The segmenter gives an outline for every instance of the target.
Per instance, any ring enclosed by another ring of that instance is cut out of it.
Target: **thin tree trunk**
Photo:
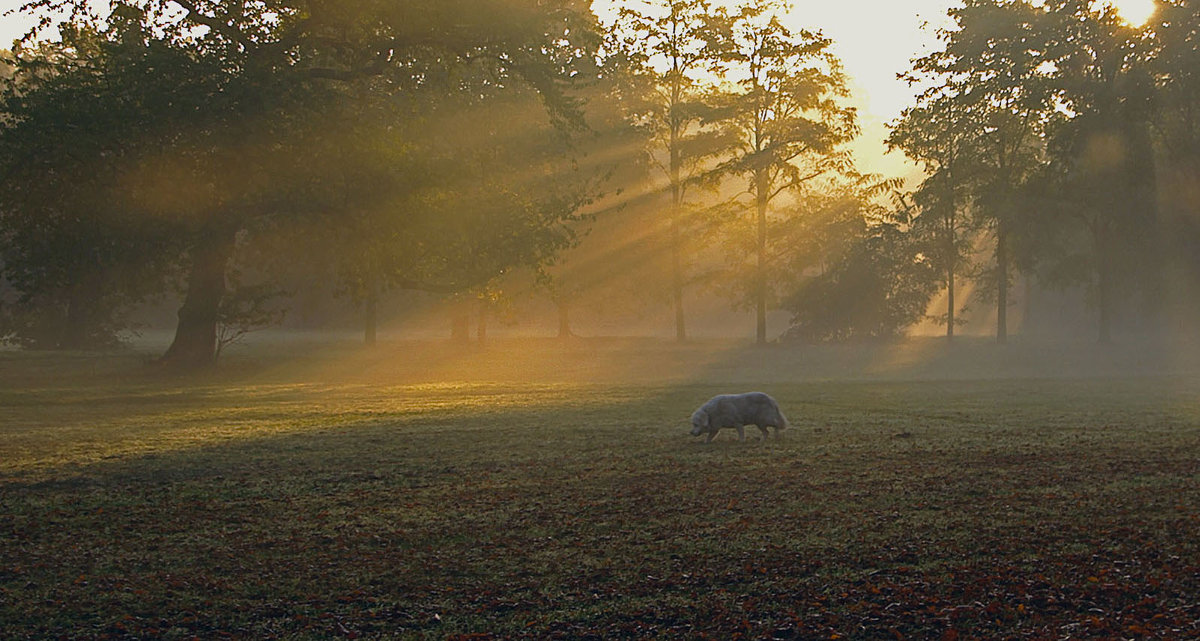
[[[377,341],[377,326],[378,322],[377,311],[377,294],[372,286],[368,293],[364,306],[364,323],[365,327],[364,336],[364,341],[367,346],[374,346]]]
[[[1107,344],[1111,343],[1111,309],[1112,305],[1111,288],[1111,263],[1108,250],[1107,233],[1102,223],[1097,223],[1095,239],[1097,267],[1098,311],[1098,343]]]
[[[680,174],[681,160],[680,156],[677,127],[672,125],[670,135],[670,177],[672,197],[670,224],[670,234],[672,269],[672,293],[675,318],[676,339],[681,342],[686,340],[685,317],[683,303],[682,242],[681,224],[682,212],[682,188]]]
[[[952,262],[947,271],[948,285],[947,324],[947,330],[946,337],[948,342],[952,342],[955,334],[955,270]]]
[[[948,220],[945,220],[945,225],[947,249],[947,283],[948,289],[947,318],[947,343],[953,342],[955,331],[955,323],[956,303],[955,299],[956,289],[955,275],[957,266],[957,213],[954,192],[954,176],[952,165],[947,171],[950,177],[949,182],[949,201]]]
[[[379,289],[372,262],[368,261],[365,282],[364,318],[364,345],[373,346],[377,343]]]
[[[191,261],[187,292],[183,304],[178,313],[178,322],[174,340],[160,360],[164,364],[184,369],[193,369],[214,365],[216,358],[217,336],[216,326],[221,302],[226,292],[225,270],[236,245],[236,230],[215,226],[207,227],[191,251]]]
[[[1021,327],[1021,333],[1027,336],[1032,334],[1035,330],[1033,323],[1034,303],[1033,305],[1034,289],[1032,267],[1024,275],[1024,303]]]
[[[761,345],[767,343],[766,306],[766,242],[767,238],[766,215],[768,200],[768,188],[765,170],[760,170],[756,178],[757,231],[755,287],[756,311],[756,343]]]
[[[560,339],[566,339],[574,336],[570,327],[569,308],[568,304],[562,301],[555,301],[557,309],[558,321],[558,332],[557,337]]]
[[[997,269],[997,330],[996,339],[998,344],[1006,344],[1008,335],[1007,326],[1008,290],[1009,257],[1007,243],[1007,234],[1003,227],[999,227],[997,235],[997,245],[996,249]]]
[[[487,303],[484,301],[480,301],[478,307],[477,340],[479,343],[483,343],[487,341],[488,325],[488,312]]]
[[[101,294],[102,284],[102,276],[98,271],[92,270],[72,287],[68,299],[63,330],[59,338],[57,347],[61,349],[80,350],[97,347],[94,334],[97,299]]]
[[[452,313],[451,324],[451,341],[457,343],[463,344],[469,341],[470,316],[468,311],[463,309],[462,305],[457,305]]]
[[[685,314],[683,303],[683,287],[681,239],[679,217],[679,206],[675,205],[673,209],[675,213],[672,218],[671,224],[672,278],[672,293],[675,317],[676,340],[681,342],[686,340]]]

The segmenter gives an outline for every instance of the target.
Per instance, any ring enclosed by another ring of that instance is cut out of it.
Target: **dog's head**
[[[698,409],[692,414],[691,418],[692,428],[690,432],[692,436],[697,436],[709,430],[710,426],[709,417],[706,411],[702,409]]]

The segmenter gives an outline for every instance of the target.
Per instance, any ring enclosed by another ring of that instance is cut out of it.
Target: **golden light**
[[[1112,0],[1111,3],[1121,17],[1134,26],[1140,26],[1146,23],[1153,15],[1155,11],[1155,0]]]

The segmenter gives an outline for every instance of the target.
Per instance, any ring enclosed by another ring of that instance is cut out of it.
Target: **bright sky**
[[[929,53],[936,45],[936,29],[949,25],[946,12],[957,0],[841,0],[837,2],[814,0],[798,0],[790,18],[789,27],[818,29],[833,40],[835,52],[842,61],[851,80],[853,90],[867,114],[884,121],[897,117],[902,109],[912,102],[914,91],[895,76],[909,69],[911,59]]]
[[[14,8],[24,4],[24,0],[0,0],[0,49],[10,49],[13,41],[22,37],[36,24],[36,20],[26,14],[15,12]]]
[[[962,3],[957,0],[793,0],[794,8],[787,22],[791,28],[818,29],[833,40],[835,51],[842,60],[862,103],[861,108],[883,121],[894,119],[912,100],[914,91],[896,78],[897,74],[907,70],[911,59],[923,55],[936,45],[936,29],[950,25],[947,9]],[[1130,22],[1140,24],[1149,18],[1155,0],[1111,0]],[[628,3],[623,0],[594,0],[594,9],[603,17],[611,15],[614,9]],[[737,5],[736,0],[714,0],[716,4]]]
[[[958,0],[795,0],[793,10],[787,21],[789,27],[819,30],[834,41],[834,51],[842,61],[849,79],[854,103],[858,108],[863,135],[855,150],[861,169],[892,175],[912,171],[896,154],[884,155],[883,140],[886,136],[886,123],[896,118],[904,108],[912,103],[915,91],[897,78],[897,74],[908,70],[911,59],[925,54],[937,45],[936,30],[949,24],[945,13]],[[603,20],[623,4],[623,0],[594,0],[594,7]],[[736,0],[714,0],[730,6],[737,4]]]
[[[835,52],[841,60],[850,79],[850,88],[859,113],[863,134],[854,150],[861,170],[889,175],[901,175],[913,170],[898,153],[887,154],[883,141],[887,136],[886,124],[897,118],[903,109],[913,103],[916,90],[896,77],[909,69],[911,60],[934,50],[937,46],[936,30],[950,25],[946,12],[958,0],[842,0],[834,2],[818,0],[797,0],[788,25],[794,28],[819,29],[833,41]]]
[[[861,169],[891,175],[908,173],[913,169],[896,154],[884,154],[883,141],[887,134],[886,124],[896,119],[904,108],[912,104],[916,91],[897,78],[897,74],[908,70],[912,59],[926,54],[938,46],[936,32],[938,28],[949,26],[948,9],[961,3],[957,0],[793,0],[794,8],[787,20],[788,27],[817,29],[833,40],[835,52],[843,62],[860,116],[863,136],[854,149]],[[1154,6],[1154,0],[1113,0],[1113,4],[1132,22],[1140,24],[1148,18]],[[593,6],[603,19],[625,0],[594,0]],[[737,5],[737,0],[714,0],[715,4]]]
[[[11,15],[7,15],[8,8],[0,9],[0,48],[5,49],[9,49],[13,40],[20,37],[32,21],[21,15],[15,16]]]
[[[910,59],[922,55],[936,45],[936,28],[948,25],[946,12],[957,0],[795,0],[793,11],[786,21],[790,27],[820,30],[833,40],[835,52],[843,62],[864,109],[885,120],[895,117],[911,100],[913,91],[896,78],[897,74],[908,69]],[[611,16],[615,9],[627,3],[623,0],[594,0],[594,7],[603,20]],[[718,4],[735,5],[737,0],[713,0]]]

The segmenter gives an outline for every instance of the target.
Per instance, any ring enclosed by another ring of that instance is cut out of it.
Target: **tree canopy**
[[[9,54],[0,88],[0,339],[32,347],[77,349],[111,345],[133,326],[131,312],[179,294],[175,339],[160,362],[188,367],[212,364],[225,337],[280,318],[291,288],[316,280],[354,305],[369,343],[374,340],[380,299],[399,289],[494,304],[528,281],[553,300],[568,335],[567,310],[587,298],[670,299],[676,339],[688,337],[684,295],[705,283],[755,315],[755,340],[767,342],[767,313],[781,308],[792,313],[791,338],[840,340],[897,335],[929,315],[952,337],[967,320],[966,291],[993,308],[996,339],[1007,340],[1014,288],[1076,290],[1092,305],[1101,342],[1122,328],[1187,317],[1200,295],[1196,221],[1200,128],[1196,121],[1198,8],[1192,0],[1166,0],[1147,26],[1130,26],[1106,3],[1087,0],[967,0],[951,9],[937,49],[912,61],[904,77],[922,91],[892,126],[887,144],[918,163],[923,174],[906,187],[898,177],[860,175],[849,148],[860,133],[847,79],[828,35],[799,25],[788,1],[748,0],[733,7],[701,0],[650,0],[622,5],[605,25],[585,0],[118,0],[100,8],[86,0],[33,0],[22,9],[47,19]],[[927,308],[941,291],[946,305]]]
[[[525,116],[526,129],[505,131],[523,148],[492,147],[497,132],[473,130],[474,138],[415,132],[416,122],[450,133],[472,110],[494,123],[534,100],[547,122],[563,132],[581,123],[580,111],[568,88],[596,77],[594,17],[578,2],[380,2],[376,3],[302,2],[118,2],[107,17],[90,16],[88,3],[68,3],[76,13],[62,28],[63,42],[52,50],[19,51],[14,61],[17,71],[4,96],[8,120],[3,139],[10,181],[49,191],[57,209],[74,199],[73,212],[142,247],[134,253],[109,245],[64,214],[63,225],[45,226],[43,201],[14,197],[5,221],[21,222],[56,254],[103,265],[105,252],[137,260],[146,269],[163,262],[183,269],[186,291],[176,338],[164,361],[201,365],[215,357],[215,318],[226,291],[224,271],[234,251],[255,229],[299,227],[311,234],[345,235],[355,229],[368,269],[388,285],[464,289],[510,267],[542,261],[571,238],[561,225],[577,211],[582,188],[537,183],[531,172],[499,185],[489,167],[514,166],[512,152],[523,161],[569,163],[570,147]],[[42,275],[45,284],[19,274],[21,262],[5,258],[10,282],[43,293],[68,276]],[[136,218],[138,231],[153,235],[153,243],[112,228],[120,216]],[[38,185],[28,172],[50,169],[67,183]],[[463,235],[472,215],[488,219],[484,237]],[[68,253],[69,242],[82,236],[101,246],[94,251]],[[76,159],[104,166],[100,172],[72,164]],[[73,172],[87,175],[92,185],[69,181]],[[36,244],[14,237],[21,251],[33,251]],[[342,272],[353,281],[356,267],[346,265]],[[61,264],[60,273],[89,268]],[[477,176],[469,190],[460,178]]]

